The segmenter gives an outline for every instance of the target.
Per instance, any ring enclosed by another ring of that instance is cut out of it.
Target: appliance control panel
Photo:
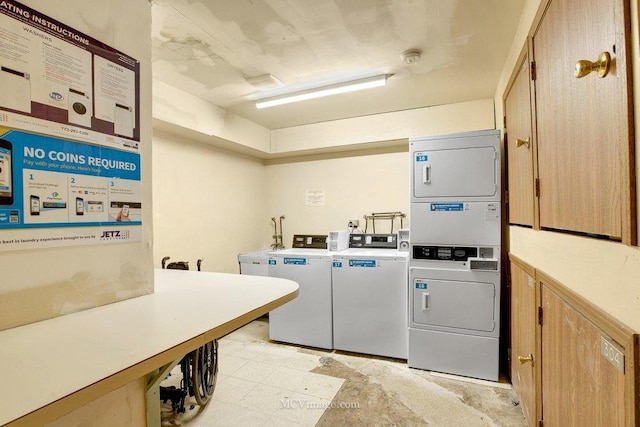
[[[327,235],[301,235],[295,234],[293,238],[292,248],[299,248],[322,249],[327,249]]]
[[[384,248],[397,249],[397,234],[393,233],[391,234],[351,234],[349,246],[351,248]]]
[[[472,270],[480,270],[499,271],[499,265],[498,257],[500,256],[498,249],[493,247],[459,246],[425,245],[414,245],[412,249],[412,260],[436,261],[453,262],[461,262],[468,265],[468,268]]]

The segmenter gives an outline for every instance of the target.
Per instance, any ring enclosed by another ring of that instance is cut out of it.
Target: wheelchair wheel
[[[217,355],[218,345],[217,340],[213,340],[196,350],[193,360],[192,378],[194,389],[194,396],[198,404],[203,407],[206,404],[213,393],[216,383],[218,368],[218,359]]]

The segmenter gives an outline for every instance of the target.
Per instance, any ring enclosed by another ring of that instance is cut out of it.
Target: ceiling
[[[152,49],[153,77],[270,129],[274,129],[324,121],[493,97],[525,0],[152,0]],[[391,74],[387,86],[258,110],[254,102],[258,98],[330,83],[371,76],[376,74]],[[264,90],[251,85],[246,79],[267,74],[274,76],[282,82],[282,86]],[[400,56],[408,49],[418,49],[422,52],[420,60],[412,64],[404,64]]]

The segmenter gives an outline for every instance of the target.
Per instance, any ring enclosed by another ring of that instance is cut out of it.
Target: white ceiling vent
[[[260,76],[248,77],[244,79],[253,86],[259,89],[270,89],[282,86],[283,84],[279,79],[274,76],[270,74],[258,75]]]

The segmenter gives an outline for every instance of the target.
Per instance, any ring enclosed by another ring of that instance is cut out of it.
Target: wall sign
[[[305,192],[305,204],[308,206],[325,206],[325,189],[306,189]]]
[[[42,133],[62,138],[78,140],[137,152],[140,139],[139,88],[140,80],[139,61],[53,19],[15,1],[5,0],[0,2],[0,97],[0,124],[13,128]]]
[[[0,236],[0,251],[119,241],[142,241],[142,219],[140,154],[0,128]]]
[[[142,240],[142,199],[139,145],[140,141],[140,66],[139,61],[91,37],[16,1],[2,0],[0,4],[0,127],[0,147],[0,251]]]

